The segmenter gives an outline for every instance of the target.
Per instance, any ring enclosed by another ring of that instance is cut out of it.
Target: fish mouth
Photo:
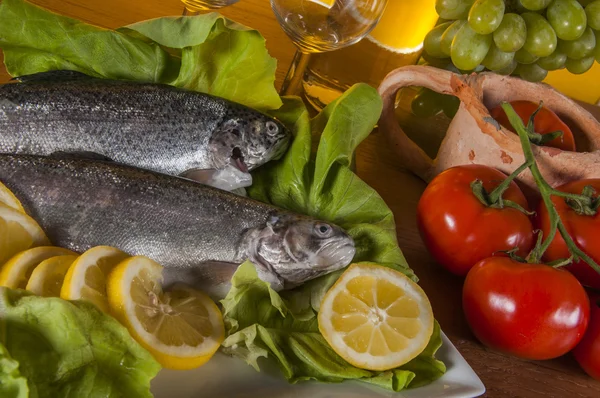
[[[239,147],[235,147],[232,151],[231,160],[232,165],[244,173],[248,173],[249,169],[247,165],[244,161],[244,157],[242,152],[240,148]]]
[[[335,241],[331,242],[325,245],[317,252],[317,257],[319,255],[318,268],[333,271],[340,269],[350,264],[354,257],[356,252],[355,244],[344,239]]]

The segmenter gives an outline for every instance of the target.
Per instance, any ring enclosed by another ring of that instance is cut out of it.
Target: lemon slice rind
[[[204,340],[201,344],[194,346],[187,345],[171,346],[164,343],[153,334],[147,331],[136,315],[136,303],[131,297],[131,288],[133,280],[145,270],[147,278],[152,279],[159,285],[162,280],[162,267],[148,258],[141,256],[135,256],[125,260],[115,267],[108,277],[107,282],[108,299],[111,312],[127,327],[134,338],[155,357],[160,364],[165,368],[182,370],[196,368],[207,362],[215,354],[224,338],[224,327],[221,314],[215,303],[206,295],[193,289],[182,286],[176,286],[171,290],[184,289],[195,297],[207,311],[209,315],[208,319],[215,333],[210,336],[203,336]],[[158,297],[163,292],[154,292]]]
[[[380,371],[392,369],[403,365],[416,357],[425,349],[433,333],[434,323],[433,311],[425,293],[421,287],[400,272],[382,266],[366,264],[353,264],[345,271],[325,295],[321,303],[318,318],[320,331],[334,351],[349,363],[360,368]],[[418,318],[422,326],[416,337],[410,338],[410,344],[408,348],[395,352],[389,352],[384,355],[376,356],[368,352],[358,352],[347,344],[344,340],[345,334],[336,330],[333,325],[332,320],[336,313],[333,307],[335,298],[344,291],[349,292],[346,288],[347,284],[356,277],[370,276],[378,280],[390,282],[403,290],[405,294],[418,305],[419,313]]]
[[[62,288],[61,287],[60,298],[67,300],[85,300],[91,302],[99,308],[102,312],[109,313],[109,307],[106,292],[106,277],[111,270],[118,264],[130,256],[128,254],[116,248],[108,246],[97,246],[91,248],[80,255],[71,265],[65,276]],[[88,285],[87,280],[88,273],[93,271],[94,267],[99,269],[96,273],[96,278],[102,278],[102,280],[95,281],[99,288],[98,290]],[[103,262],[102,267],[99,266],[99,262]]]
[[[25,210],[20,202],[10,189],[7,188],[4,184],[0,182],[0,203],[19,211],[25,214]]]
[[[19,288],[24,288],[28,281],[30,272],[41,262],[51,257],[63,255],[76,255],[76,253],[63,248],[52,246],[39,246],[19,252],[9,259],[0,269],[0,285],[14,289]]]
[[[26,288],[29,291],[39,296],[50,297],[59,297],[60,290],[66,273],[72,262],[77,259],[77,255],[61,255],[59,256],[51,257],[39,263],[33,271],[27,283]],[[54,288],[50,285],[53,281],[60,285]]]

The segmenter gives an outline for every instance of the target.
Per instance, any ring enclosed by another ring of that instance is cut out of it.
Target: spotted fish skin
[[[214,96],[165,85],[93,78],[76,72],[58,71],[23,77],[22,82],[0,85],[0,153],[47,155],[54,153],[92,153],[123,163],[168,174],[179,175],[195,169],[222,169],[234,163],[233,155],[243,161],[246,172],[282,155],[290,144],[291,133],[278,121],[251,108]]]
[[[53,244],[81,253],[94,246],[107,245],[116,247],[130,254],[148,256],[167,268],[178,270],[199,270],[195,272],[174,273],[185,279],[195,278],[194,274],[208,275],[215,274],[212,267],[206,268],[205,263],[219,263],[239,264],[249,258],[256,266],[260,277],[277,289],[286,288],[349,265],[355,253],[354,242],[342,229],[332,224],[286,211],[268,204],[182,178],[106,161],[24,155],[0,155],[0,181],[9,188],[22,203],[26,211],[40,224]]]

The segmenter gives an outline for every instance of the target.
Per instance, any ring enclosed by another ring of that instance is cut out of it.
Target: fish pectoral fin
[[[14,77],[12,80],[18,81],[22,83],[32,82],[49,81],[64,81],[83,80],[92,79],[94,78],[81,72],[69,70],[56,70],[54,71],[42,72],[26,75]]]
[[[188,179],[226,191],[233,191],[242,188],[248,187],[252,185],[252,177],[250,173],[242,172],[230,166],[223,169],[191,169],[180,174],[180,176]],[[239,190],[237,193],[243,195]]]
[[[231,280],[239,265],[238,263],[215,261],[210,260],[202,262],[189,267],[181,268],[172,267],[163,269],[163,286],[167,289],[173,285],[182,283],[204,292],[212,299],[217,302],[225,297],[231,288]]]
[[[114,161],[109,157],[95,152],[87,151],[57,151],[50,154],[49,157],[58,158],[67,158],[84,159],[93,160],[110,161]]]
[[[213,169],[191,169],[187,170],[180,174],[181,177],[189,179],[206,185],[210,185],[219,170]]]

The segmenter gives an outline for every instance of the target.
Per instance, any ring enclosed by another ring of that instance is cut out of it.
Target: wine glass
[[[377,24],[383,13],[387,4],[387,0],[270,0],[272,9],[281,27],[296,46],[297,50],[279,94],[288,95],[297,93],[310,58],[310,54],[335,50],[354,44],[369,34]]]
[[[240,0],[182,0],[184,6],[183,15],[186,16],[197,15],[201,11],[214,10],[222,8],[236,3]]]

